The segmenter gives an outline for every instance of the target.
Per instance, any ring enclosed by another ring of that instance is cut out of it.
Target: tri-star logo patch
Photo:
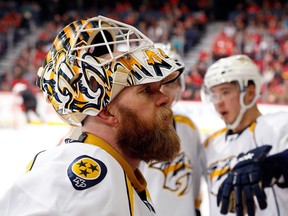
[[[77,157],[69,166],[67,172],[69,178],[73,186],[76,190],[83,190],[91,187],[94,186],[102,181],[105,177],[107,173],[107,168],[103,162],[101,161],[86,155],[84,155]]]

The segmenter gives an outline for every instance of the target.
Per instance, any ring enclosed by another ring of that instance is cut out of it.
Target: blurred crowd
[[[166,43],[170,42],[182,56],[199,42],[200,38],[205,32],[205,27],[208,20],[205,9],[209,6],[202,3],[196,4],[186,4],[176,0],[166,1],[120,1],[93,1],[51,1],[45,0],[38,3],[27,1],[11,1],[9,7],[3,3],[5,6],[0,16],[2,21],[5,22],[3,18],[8,17],[15,22],[15,29],[19,29],[25,21],[25,34],[37,34],[36,38],[24,48],[20,50],[16,59],[12,65],[3,69],[0,78],[0,90],[5,91],[11,90],[16,83],[24,83],[33,87],[35,82],[36,72],[41,65],[46,53],[50,47],[52,41],[60,30],[66,25],[75,20],[101,15],[125,22],[138,28],[152,40],[156,42]],[[14,37],[18,42],[25,37],[16,35]],[[8,44],[3,40],[2,44],[5,48],[2,53],[4,54]],[[8,22],[4,24],[8,30],[11,26]],[[1,31],[1,35],[6,33]],[[9,16],[13,13],[13,17]]]
[[[89,18],[98,15],[102,15],[131,24],[138,28],[154,42],[169,43],[174,47],[183,58],[197,45],[205,33],[206,25],[212,22],[210,1],[204,0],[191,3],[192,1],[171,0],[167,1],[138,0],[132,1],[112,1],[106,2],[102,0],[96,1],[52,1],[44,0],[40,2],[15,0],[0,4],[0,57],[5,55],[10,49],[14,49],[21,40],[27,40],[27,46],[17,51],[17,59],[8,67],[0,68],[0,91],[10,91],[16,83],[24,83],[32,87],[36,91],[35,82],[37,70],[41,65],[45,55],[50,47],[51,42],[62,27],[73,21],[84,17]],[[185,100],[201,100],[201,89],[204,75],[208,67],[219,58],[233,54],[241,53],[249,55],[258,65],[264,78],[261,101],[267,103],[288,104],[288,4],[283,1],[264,0],[259,5],[251,1],[244,3],[240,0],[235,9],[231,11],[225,25],[211,42],[211,49],[199,52],[197,62],[185,73],[186,90],[181,97]],[[36,40],[29,40],[29,35],[34,35]]]
[[[237,4],[236,9],[230,13],[225,25],[213,40],[211,48],[209,52],[205,51],[199,53],[198,61],[189,71],[186,81],[187,90],[183,93],[183,97],[188,100],[200,100],[200,92],[203,79],[205,73],[210,64],[222,57],[241,53],[246,54],[252,58],[258,66],[263,76],[263,84],[261,102],[267,103],[288,104],[288,4],[280,1],[272,1],[264,0],[261,5],[251,1],[247,4],[241,3]]]

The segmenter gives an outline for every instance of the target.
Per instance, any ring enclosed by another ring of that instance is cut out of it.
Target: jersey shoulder
[[[121,167],[113,157],[105,151],[97,146],[86,144],[79,142],[72,142],[74,143],[63,144],[39,153],[35,156],[33,160],[29,164],[26,171],[29,172],[34,170],[40,173],[45,169],[50,170],[55,169],[63,171],[62,174],[67,175],[72,180],[76,178],[81,179],[86,179],[86,181],[94,180],[98,179],[97,184],[101,182],[104,178],[109,170],[110,175],[118,170],[121,171]],[[53,176],[56,176],[61,173],[60,171]],[[50,172],[51,176],[54,174]],[[70,183],[74,184],[73,182]]]
[[[204,147],[207,148],[212,141],[214,139],[219,137],[224,134],[228,131],[228,128],[223,128],[219,130],[210,135],[205,139],[204,143]]]
[[[190,127],[194,130],[198,130],[196,124],[188,117],[184,115],[178,114],[174,114],[174,120],[176,124],[184,124]]]
[[[281,111],[279,112],[267,114],[261,116],[256,120],[255,133],[255,138],[258,143],[262,143],[265,142],[265,144],[269,144],[273,145],[273,149],[271,150],[282,149],[286,149],[287,147],[288,133],[287,135],[288,127],[288,112],[285,112]]]
[[[257,119],[257,123],[264,123],[270,125],[278,124],[283,125],[288,125],[288,112],[282,111],[278,111],[280,112],[269,113],[262,115]]]
[[[271,113],[263,115],[257,118],[256,122],[256,126],[255,130],[258,132],[262,132],[260,133],[267,131],[268,134],[271,134],[272,131],[278,131],[282,129],[283,128],[288,128],[288,112],[281,111],[279,112]]]

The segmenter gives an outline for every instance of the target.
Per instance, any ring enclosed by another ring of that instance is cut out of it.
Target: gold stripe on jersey
[[[26,168],[26,172],[29,172],[31,169],[35,160],[34,158],[33,160],[31,160],[28,164]]]
[[[194,202],[195,208],[200,209],[201,203],[202,201],[198,199],[195,199]]]
[[[256,121],[254,121],[249,127],[249,129],[252,133],[253,138],[255,142],[256,145],[255,133]]]
[[[131,166],[125,160],[113,147],[106,142],[100,138],[92,134],[88,133],[86,133],[87,135],[86,139],[83,141],[86,143],[92,144],[99,147],[103,149],[116,159],[122,167],[127,174],[136,191],[139,192],[145,190],[145,189],[147,185],[146,181],[138,167],[134,172]]]
[[[28,172],[32,169],[35,162],[39,154],[45,151],[44,149],[43,151],[41,151],[35,155],[33,159],[30,161],[26,167],[26,172]]]
[[[249,127],[250,131],[254,133],[254,132],[256,125],[256,121],[254,121]]]
[[[127,187],[131,214],[131,216],[134,216],[134,211],[135,205],[134,200],[133,187],[139,196],[150,211],[155,213],[154,207],[150,203],[149,199],[151,200],[149,192],[147,188],[147,183],[144,177],[139,169],[137,167],[134,172],[132,168],[125,160],[113,147],[106,142],[100,138],[92,134],[88,133],[86,133],[86,138],[84,139],[84,143],[92,144],[101,148],[107,152],[116,159],[126,173],[126,183]],[[145,196],[145,197],[141,196],[140,194],[144,195],[143,194],[144,192]]]
[[[174,118],[175,122],[179,123],[183,123],[189,125],[192,129],[196,130],[196,127],[192,120],[185,116],[177,115],[175,115]]]
[[[231,170],[230,163],[231,160],[236,157],[235,155],[231,155],[231,156],[225,158],[221,160],[216,161],[211,164],[208,165],[209,169],[209,177],[212,182],[213,178],[222,176],[223,175],[227,172]],[[222,166],[218,166],[219,162],[224,162],[224,165]],[[228,165],[230,166],[227,166]]]
[[[228,131],[228,128],[224,128],[220,130],[209,136],[204,143],[204,147],[207,148],[210,142],[210,140]]]
[[[134,199],[133,187],[130,180],[129,179],[127,175],[125,175],[127,188],[127,192],[129,199],[130,215],[133,216],[134,216],[134,210],[135,206]]]
[[[220,169],[214,170],[212,173],[211,172],[209,176],[211,181],[212,181],[214,177],[218,177],[224,174],[230,170],[230,168],[224,168]]]

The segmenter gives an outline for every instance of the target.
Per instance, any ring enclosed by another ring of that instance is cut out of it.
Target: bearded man
[[[180,75],[184,68],[183,64],[169,57],[160,49],[155,48],[153,42],[132,26],[105,17],[100,16],[85,20],[76,21],[65,27],[56,37],[38,73],[37,85],[43,92],[46,99],[53,107],[58,115],[67,123],[73,126],[81,126],[83,132],[77,140],[67,139],[66,143],[38,154],[28,168],[28,172],[18,180],[0,201],[0,215],[16,215],[91,216],[100,215],[131,216],[156,215],[155,211],[146,186],[146,181],[137,167],[141,160],[171,160],[179,150],[179,139],[172,125],[173,114],[168,105],[169,98],[160,91],[161,86],[174,81]],[[117,51],[117,46],[121,46],[121,52]]]

